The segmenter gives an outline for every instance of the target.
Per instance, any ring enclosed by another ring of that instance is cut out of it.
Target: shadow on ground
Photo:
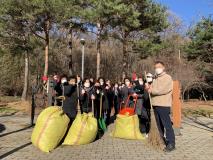
[[[8,152],[3,154],[4,155],[0,155],[0,159],[2,159],[20,150],[32,144],[31,142],[24,144],[16,148],[11,150],[11,151]]]
[[[195,119],[191,117],[186,117],[186,119],[192,121],[190,122],[185,121],[182,123],[184,123],[197,128],[208,131],[213,132],[213,128],[208,126],[209,124],[210,126],[213,122],[210,122],[206,123],[200,122]],[[195,124],[190,123],[192,122]]]
[[[27,127],[17,130],[11,132],[5,133],[0,135],[0,137],[2,137],[15,133],[29,129],[33,127],[34,126],[27,126]],[[5,129],[6,129],[6,128],[5,127]],[[1,132],[0,131],[0,133],[1,133]]]
[[[0,125],[0,134],[2,132],[6,129],[5,125],[1,124]]]

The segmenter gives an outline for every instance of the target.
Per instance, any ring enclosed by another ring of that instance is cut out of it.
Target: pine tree
[[[157,33],[162,31],[162,30],[168,26],[167,20],[166,19],[167,15],[166,12],[166,8],[155,2],[151,0],[124,0],[120,2],[126,7],[122,8],[119,8],[119,11],[116,19],[113,21],[112,26],[115,28],[114,37],[118,39],[122,42],[123,46],[123,73],[124,73],[123,77],[125,77],[125,71],[128,70],[129,66],[128,61],[128,44],[131,40],[131,37],[134,32],[142,32],[147,29],[148,29],[153,32]]]

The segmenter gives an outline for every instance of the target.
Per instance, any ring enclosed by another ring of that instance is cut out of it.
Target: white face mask
[[[140,80],[139,83],[141,85],[143,85],[143,81]]]
[[[54,79],[56,82],[58,80],[57,76],[54,76],[53,80]]]
[[[90,87],[90,83],[84,83],[84,85],[86,88]]]
[[[130,82],[127,82],[125,83],[127,87],[128,86],[130,85]]]
[[[159,75],[162,73],[163,73],[163,68],[156,68],[155,71],[156,74]]]
[[[67,80],[66,79],[62,79],[61,82],[62,84],[67,83]]]
[[[98,94],[101,92],[98,90],[95,92]]]
[[[105,82],[100,82],[101,85],[105,84],[103,83]]]
[[[153,81],[153,78],[151,77],[147,77],[147,81],[148,83]]]

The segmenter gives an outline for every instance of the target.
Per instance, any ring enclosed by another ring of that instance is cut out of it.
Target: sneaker
[[[169,144],[164,148],[164,152],[170,152],[174,150],[175,150],[175,145],[171,144]]]

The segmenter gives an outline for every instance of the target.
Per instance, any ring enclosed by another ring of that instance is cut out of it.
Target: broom
[[[80,114],[81,114],[80,103],[79,97],[80,97],[79,85],[77,81],[77,99],[78,97],[77,106],[77,113]]]
[[[102,103],[103,97],[103,93],[101,93],[100,102],[100,116],[98,120],[98,123],[100,127],[103,132],[106,132],[107,128],[103,117],[102,116],[102,111],[103,101]]]
[[[150,93],[148,93],[149,97],[150,104],[151,110],[151,118],[150,129],[148,137],[148,145],[149,145],[153,147],[158,150],[162,150],[163,148],[163,142],[158,129],[155,116],[154,111],[152,104],[152,102],[151,98]],[[145,76],[146,82],[147,82],[146,70],[145,72]]]

